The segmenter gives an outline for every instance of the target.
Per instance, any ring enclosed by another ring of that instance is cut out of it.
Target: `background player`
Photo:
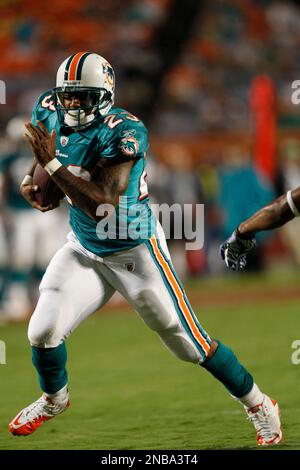
[[[67,232],[67,225],[65,221],[65,211],[61,208],[57,211],[50,213],[48,217],[40,217],[37,211],[32,211],[29,205],[20,194],[20,185],[25,173],[31,162],[33,156],[24,139],[24,129],[25,119],[18,115],[9,121],[6,128],[6,134],[10,145],[5,152],[1,152],[0,171],[1,190],[0,202],[3,206],[2,214],[2,220],[6,229],[7,237],[7,247],[0,256],[7,256],[5,273],[4,294],[1,318],[17,320],[28,318],[36,304],[36,288],[45,270],[49,260],[63,243]],[[57,234],[54,238],[52,232]]]
[[[33,111],[33,123],[26,124],[28,140],[36,158],[69,199],[72,231],[68,237],[68,241],[56,254],[50,263],[40,286],[40,300],[30,321],[28,335],[32,346],[33,362],[37,370],[43,394],[39,399],[22,410],[9,424],[10,431],[17,436],[31,434],[45,421],[64,411],[69,405],[69,393],[67,388],[66,353],[65,339],[87,317],[105,304],[116,289],[124,296],[148,326],[158,334],[163,342],[179,359],[201,365],[225,385],[231,394],[239,399],[255,427],[259,445],[279,444],[282,440],[278,404],[261,392],[248,371],[241,365],[233,352],[218,340],[211,339],[196,318],[171,262],[163,231],[151,212],[145,177],[145,156],[148,146],[147,131],[141,121],[123,109],[114,107],[114,73],[110,64],[98,54],[78,53],[66,59],[58,69],[56,88],[40,97]],[[40,207],[34,199],[32,180],[35,163],[21,186],[22,193],[32,206],[42,211],[50,210],[53,206]],[[107,211],[113,208],[108,219],[102,211],[104,204]],[[104,230],[103,220],[107,221],[109,227]],[[125,224],[125,235],[119,231]],[[111,220],[116,222],[109,226]]]

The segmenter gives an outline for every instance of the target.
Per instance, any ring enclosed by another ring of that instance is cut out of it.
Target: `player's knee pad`
[[[143,291],[139,292],[135,298],[135,307],[141,317],[148,327],[157,332],[159,332],[168,328],[175,325],[174,320],[168,308],[164,304],[159,296],[159,294],[149,289],[144,289]]]
[[[31,346],[34,346],[40,348],[52,348],[57,347],[61,343],[61,339],[56,335],[53,335],[50,330],[46,329],[36,329],[30,325],[29,324],[28,333],[28,339],[29,341]]]
[[[33,316],[29,324],[28,331],[28,338],[31,346],[42,348],[52,348],[58,346],[61,342],[51,324],[45,323],[39,324]]]
[[[62,337],[58,334],[59,330],[58,324],[60,317],[58,309],[60,308],[58,302],[55,303],[51,302],[47,295],[42,294],[39,300],[36,308],[30,320],[28,328],[28,338],[31,345],[42,348],[55,347],[59,345],[61,341]]]
[[[28,338],[31,346],[33,346],[41,348],[49,347],[53,347],[54,346],[49,346],[49,342],[51,342],[51,329],[46,325],[38,325],[36,321],[35,321],[33,317],[29,324],[28,331]]]
[[[174,327],[158,332],[160,337],[163,342],[174,355],[178,358],[184,361],[193,363],[198,364],[202,362],[203,358],[201,354],[194,344],[185,331],[178,327]]]

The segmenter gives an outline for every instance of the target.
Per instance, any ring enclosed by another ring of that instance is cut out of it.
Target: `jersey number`
[[[114,114],[107,116],[104,120],[104,121],[108,126],[108,127],[112,129],[116,127],[119,124],[123,122],[124,122],[124,118],[121,118],[117,119],[115,118],[119,115],[115,114]],[[140,120],[138,118],[131,114],[127,114],[127,112],[125,118],[132,121],[137,122]],[[121,114],[125,114],[126,113],[121,113]]]
[[[55,111],[54,102],[55,101],[49,99],[53,96],[52,95],[48,95],[42,100],[41,105],[43,108],[48,109],[51,111]]]

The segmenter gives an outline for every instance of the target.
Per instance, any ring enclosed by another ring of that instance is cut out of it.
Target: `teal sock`
[[[65,344],[64,342],[57,347],[51,348],[38,348],[32,345],[32,361],[37,370],[39,377],[40,388],[45,392],[51,394],[55,393],[64,387],[67,383],[68,377],[66,369],[67,353]]]
[[[233,351],[219,341],[217,339],[218,347],[214,355],[202,364],[212,375],[222,382],[232,395],[238,398],[240,398],[246,395],[251,391],[254,382],[251,374],[239,362]]]

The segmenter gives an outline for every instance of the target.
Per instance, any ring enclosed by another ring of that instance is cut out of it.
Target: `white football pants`
[[[180,359],[195,363],[203,363],[209,351],[211,339],[200,325],[192,310],[185,293],[172,265],[163,230],[158,223],[156,233],[148,241],[132,249],[101,258],[88,251],[81,245],[72,232],[68,236],[68,241],[55,255],[48,266],[40,286],[40,297],[36,308],[30,320],[28,334],[31,345],[43,348],[55,347],[62,343],[82,321],[105,304],[117,290],[125,297],[146,324],[159,335],[164,344]]]

